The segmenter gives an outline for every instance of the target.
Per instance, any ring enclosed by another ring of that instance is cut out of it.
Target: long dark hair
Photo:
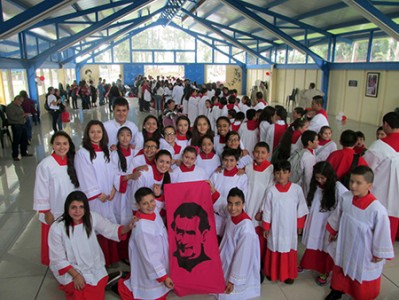
[[[276,110],[274,107],[270,106],[266,106],[261,113],[259,117],[258,123],[260,124],[262,121],[266,121],[271,124],[273,123],[272,121],[272,117],[276,114]]]
[[[315,178],[315,174],[321,174],[327,178],[325,185],[323,187],[323,195],[321,200],[320,209],[321,212],[329,211],[335,209],[337,200],[335,197],[336,192],[335,191],[337,179],[336,173],[332,166],[327,161],[323,161],[315,164],[313,168],[313,173],[307,198],[307,202],[308,206],[311,206],[314,196],[318,184]]]
[[[51,136],[50,144],[53,145],[55,140],[57,137],[61,136],[67,139],[69,144],[69,150],[66,155],[67,161],[67,174],[68,174],[73,185],[77,188],[79,187],[79,182],[77,177],[76,170],[74,165],[75,151],[75,146],[71,138],[66,132],[62,131],[56,131],[58,132],[54,133],[52,137]]]
[[[208,129],[205,135],[214,136],[214,132],[212,131],[210,122],[208,118],[204,115],[200,115],[195,119],[192,131],[192,135],[191,144],[193,146],[200,146],[200,141],[202,137],[198,131],[197,128],[198,123],[199,119],[204,119],[206,120],[208,125]]]
[[[155,156],[155,163],[159,158],[160,157],[164,155],[169,156],[172,161],[172,156],[170,152],[167,150],[163,149],[159,151],[158,151],[156,155]],[[171,178],[168,170],[164,175],[162,184],[161,189],[163,190],[164,185],[167,184],[171,183]]]
[[[90,155],[90,159],[91,161],[96,158],[96,154],[91,142],[89,135],[89,132],[92,126],[97,125],[101,127],[102,131],[102,138],[100,142],[100,147],[104,153],[106,158],[106,161],[109,162],[110,160],[110,155],[108,147],[108,136],[106,131],[102,122],[98,120],[93,120],[89,121],[85,129],[84,134],[82,141],[82,147],[89,151]]]
[[[176,120],[176,133],[178,129],[177,126],[181,120],[187,121],[188,123],[188,129],[186,135],[186,139],[189,140],[190,140],[192,136],[192,132],[190,130],[190,124],[191,126],[189,118],[186,116],[183,115],[179,116]]]
[[[64,221],[66,233],[69,238],[69,228],[72,227],[72,233],[74,229],[73,220],[69,214],[69,209],[72,202],[74,201],[83,202],[85,212],[83,218],[82,216],[83,225],[87,234],[87,237],[90,237],[92,230],[92,225],[90,209],[87,197],[83,192],[79,191],[74,191],[69,194],[66,199],[64,205],[64,212],[58,222]]]
[[[128,131],[132,137],[132,133],[131,129],[125,126],[119,129],[117,133],[118,141],[116,146],[117,148],[117,152],[119,160],[119,168],[124,172],[128,171],[127,170],[127,163],[126,158],[122,152],[121,147],[119,140],[119,134],[123,131]]]
[[[294,121],[287,129],[284,134],[281,140],[279,145],[278,160],[285,160],[289,158],[291,154],[291,142],[294,131],[299,129],[303,127],[308,122],[307,120],[303,118],[299,118]]]
[[[144,127],[145,124],[148,120],[153,119],[155,120],[157,125],[157,129],[155,131],[152,135],[151,137],[156,138],[154,139],[160,140],[162,137],[160,126],[158,119],[153,115],[148,115],[144,120],[143,122],[142,131],[144,141],[148,139],[150,137],[149,134]]]

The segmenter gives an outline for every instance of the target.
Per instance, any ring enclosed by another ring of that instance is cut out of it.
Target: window
[[[11,80],[13,91],[13,95],[15,96],[19,94],[21,90],[23,90],[27,91],[27,86],[28,88],[26,74],[25,70],[16,69],[12,69],[11,72]]]
[[[384,37],[386,38],[374,39],[373,40],[371,58],[372,63],[373,62],[380,61],[399,61],[399,43],[392,38]]]
[[[321,57],[326,60],[328,59],[328,44],[320,44],[322,45],[317,45],[310,47],[310,50]]]
[[[115,48],[113,50],[114,57],[114,61],[117,62],[130,62],[130,39],[128,39],[113,47]]]
[[[356,41],[351,44],[347,43],[337,43],[335,49],[335,62],[365,62],[367,58],[368,40],[367,41],[363,40],[365,41]]]
[[[197,41],[197,63],[208,63],[212,62],[212,48],[205,44],[199,41]]]
[[[5,100],[4,104],[6,105],[10,103],[11,102],[13,98],[10,92],[9,86],[9,82],[8,77],[9,70],[2,70],[1,76],[2,74],[2,80],[4,91]]]
[[[161,52],[155,51],[154,54],[154,62],[157,63],[174,63],[174,52],[170,51],[165,51]]]
[[[152,52],[148,51],[133,51],[133,62],[138,63],[142,62],[151,63],[153,62],[152,57]]]
[[[179,63],[195,63],[195,52],[176,52],[176,62]]]
[[[225,83],[226,81],[226,66],[224,65],[207,65],[206,68],[206,82],[218,82]]]
[[[184,77],[184,75],[185,69],[183,65],[145,65],[144,68],[144,74],[147,78],[150,74],[153,77],[160,76],[164,76],[165,78],[168,76],[176,77],[180,78]]]
[[[228,56],[216,50],[219,49],[225,53],[229,53],[229,47],[227,46],[217,46],[214,50],[214,62],[217,63],[230,63],[229,56]]]
[[[99,65],[99,77],[106,79],[106,82],[111,83],[111,82],[115,82],[119,77],[120,74],[122,74],[120,65]]]
[[[103,62],[108,63],[112,62],[111,54],[111,50],[108,50],[94,57],[95,62]]]
[[[295,49],[288,51],[288,63],[305,63],[306,61],[306,55],[305,55],[301,53]]]

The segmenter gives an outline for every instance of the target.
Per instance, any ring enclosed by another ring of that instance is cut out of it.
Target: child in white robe
[[[181,163],[182,157],[182,153],[184,149],[177,143],[176,138],[176,131],[174,127],[172,126],[166,126],[163,130],[163,134],[165,138],[165,139],[168,143],[173,149],[172,158],[172,169],[176,169]]]
[[[226,222],[226,228],[220,246],[220,253],[226,284],[226,289],[224,294],[219,294],[217,299],[238,299],[236,300],[256,298],[260,296],[260,254],[258,238],[252,225],[251,219],[243,209],[245,202],[245,197],[242,191],[237,188],[232,188],[229,192],[227,199],[227,208],[229,215]]]
[[[246,149],[252,157],[252,155],[253,151],[255,147],[255,146],[259,140],[259,131],[257,121],[255,118],[257,112],[253,109],[248,109],[246,113],[246,115],[247,121],[242,124],[238,132],[241,137],[242,144],[244,145],[244,149]]]
[[[326,284],[329,274],[332,270],[334,264],[332,259],[328,253],[328,235],[325,230],[328,218],[336,208],[341,197],[347,190],[337,179],[335,171],[329,163],[325,162],[318,162],[313,168],[313,174],[307,199],[308,206],[310,206],[310,211],[306,221],[303,233],[302,242],[306,249],[304,253],[298,268],[300,270],[304,269],[317,271],[321,274],[316,278],[316,283],[321,286]]]
[[[66,199],[64,212],[62,216],[54,222],[50,229],[49,238],[50,260],[50,268],[60,285],[60,289],[65,292],[66,299],[84,299],[91,300],[104,299],[105,288],[108,279],[108,275],[105,266],[105,261],[103,253],[97,240],[96,233],[116,241],[126,238],[126,234],[133,228],[133,221],[129,222],[126,226],[115,225],[95,212],[91,212],[86,195],[78,190],[69,194]]]
[[[230,129],[230,121],[227,117],[223,116],[221,116],[216,120],[217,133],[214,138],[214,148],[218,156],[221,157],[221,155],[223,151],[226,144],[226,136],[228,133]]]
[[[226,136],[226,144],[225,149],[229,148],[230,149],[236,150],[239,154],[239,159],[237,163],[237,168],[240,169],[244,169],[245,167],[253,162],[253,160],[249,153],[247,149],[242,148],[241,138],[239,134],[238,133],[234,131],[230,131]]]
[[[39,164],[36,169],[35,183],[34,190],[33,209],[39,212],[39,219],[41,223],[41,263],[48,266],[50,262],[49,258],[48,237],[50,226],[64,211],[64,202],[68,194],[78,188],[79,184],[74,165],[75,151],[75,147],[69,135],[63,131],[57,131],[51,138],[50,143],[54,150],[51,156],[44,158]]]
[[[390,236],[390,225],[387,211],[371,192],[374,173],[368,166],[358,166],[351,172],[350,183],[350,192],[345,193],[342,197],[342,202],[328,219],[327,230],[329,234],[329,241],[336,241],[336,245],[330,252],[335,264],[331,282],[331,292],[326,299],[332,300],[341,298],[343,294],[348,294],[355,299],[367,300],[377,298],[380,290],[382,269],[386,259],[391,259],[395,256]]]
[[[200,145],[201,149],[199,155],[197,156],[197,160],[196,165],[204,169],[207,177],[208,180],[214,172],[220,167],[220,159],[218,155],[216,155],[214,148],[213,141],[213,137],[208,135],[206,135],[201,138]]]
[[[200,98],[198,97],[197,93],[198,93],[197,89],[192,89],[191,94],[191,95],[188,100],[188,110],[187,115],[190,121],[190,124],[193,124],[195,120],[199,114],[199,109],[198,107]]]
[[[108,145],[108,137],[102,122],[95,120],[91,120],[86,126],[82,143],[82,148],[76,153],[75,160],[75,166],[80,185],[81,191],[85,193],[89,200],[90,209],[95,212],[106,218],[112,223],[116,223],[116,219],[113,210],[113,205],[112,200],[115,194],[115,189],[113,186],[113,173]],[[100,245],[103,251],[107,265],[118,262],[119,257],[116,243],[100,235],[98,237]]]
[[[139,171],[147,168],[147,166],[156,164],[155,163],[154,161],[156,153],[159,151],[160,144],[158,140],[154,138],[150,137],[144,143],[143,149],[133,157],[132,164],[132,168],[133,172]]]
[[[209,119],[205,116],[204,115],[200,115],[195,119],[192,130],[192,137],[189,144],[192,146],[199,147],[200,145],[200,141],[203,136],[208,135],[214,136]]]
[[[301,186],[289,181],[291,167],[289,161],[281,161],[273,164],[276,184],[268,189],[264,200],[262,221],[262,226],[264,230],[264,235],[267,240],[267,248],[264,266],[264,273],[268,279],[273,281],[277,280],[285,282],[287,284],[292,284],[297,276],[297,234],[301,233],[303,228],[308,210]]]
[[[174,169],[171,175],[171,182],[174,183],[189,182],[207,180],[207,176],[204,169],[196,165],[197,153],[197,149],[192,146],[187,146],[184,150],[182,156],[182,162],[179,167]]]
[[[179,116],[176,121],[176,143],[184,149],[188,144],[189,146],[189,139],[190,141],[192,135],[190,129],[190,120],[185,116]]]
[[[217,122],[218,118],[222,116],[221,112],[223,107],[221,103],[220,105],[219,99],[217,96],[213,96],[215,97],[212,97],[212,108],[210,121],[212,130],[215,132],[217,131]]]
[[[167,232],[163,221],[156,209],[156,202],[154,194],[150,188],[142,187],[136,191],[134,196],[139,210],[136,215],[139,220],[136,224],[129,241],[129,254],[131,266],[131,276],[125,280],[122,279],[118,281],[118,292],[122,300],[145,299],[166,299],[166,296],[173,287],[173,282],[169,275],[169,249]]]
[[[337,150],[337,146],[335,142],[331,140],[332,136],[332,131],[330,127],[328,126],[323,126],[320,130],[319,135],[318,133],[319,139],[319,145],[317,149],[315,150],[316,158],[317,162],[324,161],[326,161],[328,157],[332,152]]]

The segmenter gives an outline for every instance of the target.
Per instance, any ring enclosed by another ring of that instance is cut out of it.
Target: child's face
[[[158,129],[158,125],[156,120],[153,118],[149,118],[151,119],[148,119],[145,123],[143,127],[145,128],[147,132],[152,134],[153,133]]]
[[[300,113],[299,115],[295,110],[292,112],[292,116],[293,120],[295,120],[301,117]]]
[[[385,134],[384,130],[380,130],[378,131],[377,132],[376,137],[377,139],[381,139],[386,137],[386,132]]]
[[[237,165],[237,161],[235,157],[233,156],[227,156],[223,158],[222,162],[224,169],[226,169],[228,171],[232,170]]]
[[[182,159],[183,163],[186,167],[190,168],[191,167],[195,164],[196,159],[196,155],[194,153],[187,151],[183,154]]]
[[[265,147],[256,147],[253,152],[255,162],[259,165],[265,161],[269,158],[269,153]]]
[[[206,108],[210,108],[211,107],[211,103],[208,101],[205,102]]]
[[[355,196],[361,197],[366,196],[371,189],[372,187],[372,183],[368,183],[365,179],[363,175],[360,175],[352,174],[350,178],[350,181],[349,186],[352,193]]]
[[[175,142],[176,137],[175,130],[172,128],[166,128],[164,132],[164,137],[167,143],[172,144]]]
[[[290,172],[291,171],[285,170],[279,170],[274,172],[274,176],[277,183],[284,185],[288,183],[289,182]]]
[[[151,161],[155,156],[158,151],[158,149],[157,144],[153,141],[147,141],[144,145],[143,149],[143,153],[146,158]]]
[[[127,119],[129,111],[128,106],[122,105],[124,106],[119,105],[116,105],[114,109],[114,117],[117,122],[121,124],[125,123]]]
[[[359,147],[365,146],[364,145],[365,140],[363,138],[359,137],[358,136],[356,146]]]
[[[168,109],[170,110],[174,110],[175,108],[175,102],[174,101],[170,101],[168,105],[167,106]]]
[[[228,122],[224,120],[220,120],[217,124],[217,130],[219,135],[223,136],[227,135],[227,134],[229,131],[229,126],[230,126],[229,122]]]
[[[69,216],[71,217],[75,224],[76,224],[80,223],[82,219],[85,214],[84,204],[83,202],[74,200],[75,201],[72,201],[69,207],[68,212]]]
[[[307,129],[308,131],[309,122],[305,122],[304,126],[303,127],[299,127],[298,131],[302,133],[305,132]]]
[[[321,174],[317,174],[319,173],[315,174],[315,179],[317,183],[321,186],[324,186],[327,180],[327,177]]]
[[[180,120],[178,124],[177,125],[177,130],[180,135],[186,135],[188,131],[189,127],[188,122],[185,120]]]
[[[97,145],[99,145],[101,141],[103,136],[103,132],[101,126],[99,125],[92,125],[90,129],[89,130],[89,138],[91,143]]]
[[[318,145],[319,145],[318,136],[316,135],[315,139],[312,141],[308,142],[308,148],[311,149],[317,149]]]
[[[156,161],[156,167],[158,171],[164,174],[165,173],[170,169],[171,163],[171,157],[167,155],[161,155]]]
[[[145,214],[152,214],[154,211],[156,207],[156,203],[153,195],[149,194],[149,195],[144,196],[138,204],[139,211]]]
[[[131,133],[127,130],[123,130],[119,133],[118,138],[118,140],[121,146],[125,148],[128,148],[130,144],[132,137]]]
[[[54,140],[53,144],[52,146],[55,153],[57,155],[61,157],[65,157],[67,154],[70,148],[69,142],[67,138],[63,136],[57,136]]]
[[[205,135],[209,129],[209,126],[207,120],[203,118],[201,118],[197,120],[197,130],[200,134],[201,135]]]
[[[326,129],[326,131],[325,129],[321,135],[321,138],[324,140],[330,140],[332,136],[332,131],[330,129]]]
[[[243,210],[244,204],[241,198],[237,196],[232,196],[227,199],[228,204],[227,208],[230,215],[233,217],[239,216],[242,212]]]
[[[207,138],[203,139],[201,146],[201,149],[203,153],[208,154],[212,152],[213,148],[214,144],[213,146],[213,141],[210,139]]]
[[[231,135],[227,141],[226,143],[227,147],[231,148],[232,149],[238,149],[240,146],[240,139],[238,135]]]

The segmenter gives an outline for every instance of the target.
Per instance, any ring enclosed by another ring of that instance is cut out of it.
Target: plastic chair
[[[7,135],[11,144],[12,144],[12,142],[11,133],[10,133],[8,121],[4,112],[3,104],[0,110],[1,127],[0,130],[0,138],[2,147],[4,150],[4,135]]]
[[[298,93],[299,89],[298,88],[294,88],[292,91],[291,95],[287,96],[286,103],[287,110],[291,103],[293,108],[296,106],[296,97]]]

